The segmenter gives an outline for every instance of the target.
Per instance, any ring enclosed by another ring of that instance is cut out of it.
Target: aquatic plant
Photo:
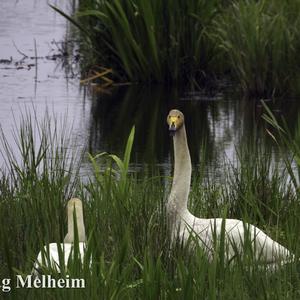
[[[297,54],[300,49],[299,16],[296,12],[300,9],[300,1],[258,1],[252,0],[220,1],[216,0],[210,1],[197,0],[187,1],[148,1],[144,0],[130,1],[115,0],[106,1],[79,1],[78,11],[75,16],[69,16],[54,6],[52,7],[80,29],[82,38],[86,41],[81,48],[85,54],[84,69],[99,65],[106,70],[113,69],[113,80],[149,83],[155,82],[182,85],[193,85],[206,84],[217,78],[231,78],[238,83],[246,96],[268,97],[286,94],[291,95],[299,94],[299,59]]]
[[[188,1],[148,1],[144,0],[132,1],[112,0],[114,1],[93,1],[88,4],[83,1],[79,4],[79,10],[74,18],[67,16],[56,8],[61,13],[80,28],[84,35],[89,37],[91,46],[97,53],[97,61],[100,65],[113,68],[116,76],[125,80],[144,82],[177,82],[191,80],[198,77],[203,78],[209,70],[208,66],[214,55],[214,49],[205,37],[207,27],[216,13],[219,5],[217,0],[207,2],[202,0]]]
[[[240,84],[244,93],[252,96],[269,97],[273,95],[288,93],[287,89],[295,87],[295,77],[298,76],[298,69],[296,65],[299,32],[296,28],[300,18],[292,17],[292,10],[289,4],[276,1],[253,1],[235,1],[222,12],[213,22],[212,32],[211,37],[214,37],[220,49],[223,53],[223,61],[228,60],[225,64],[225,69],[232,71],[236,79]]]
[[[296,264],[290,264],[281,268],[277,272],[271,273],[255,264],[249,255],[248,261],[239,261],[234,265],[224,262],[224,245],[221,241],[217,246],[217,253],[212,262],[208,261],[201,248],[197,246],[192,252],[180,245],[170,250],[170,241],[166,224],[165,202],[171,179],[160,175],[152,177],[138,178],[130,169],[129,161],[134,147],[132,130],[123,158],[108,154],[92,156],[93,173],[83,183],[76,175],[77,181],[73,181],[78,169],[76,159],[70,160],[65,142],[69,140],[68,136],[60,137],[47,120],[43,123],[45,130],[34,131],[35,123],[29,118],[25,118],[23,125],[16,130],[16,140],[21,155],[16,159],[15,152],[2,133],[2,147],[4,156],[8,159],[9,172],[0,176],[0,278],[15,278],[15,274],[29,274],[37,254],[43,244],[56,241],[61,242],[66,232],[65,211],[64,205],[72,194],[82,198],[85,214],[86,230],[88,234],[88,247],[92,257],[92,264],[80,267],[76,264],[68,270],[71,277],[85,279],[87,286],[83,289],[12,289],[14,299],[28,297],[32,299],[50,298],[61,299],[81,299],[85,297],[91,299],[142,299],[155,299],[159,298],[172,299],[192,298],[229,299],[243,298],[252,299],[273,298],[277,299],[298,298],[300,291],[300,282]],[[298,232],[300,207],[295,190],[283,188],[286,178],[281,170],[270,172],[265,180],[266,184],[262,186],[261,179],[267,176],[266,169],[270,169],[271,160],[253,159],[246,155],[240,155],[241,164],[236,167],[228,167],[227,181],[218,183],[211,178],[205,182],[199,177],[194,180],[191,191],[191,210],[196,215],[240,218],[255,224],[292,250],[298,257],[300,241]],[[266,186],[273,200],[263,194]]]

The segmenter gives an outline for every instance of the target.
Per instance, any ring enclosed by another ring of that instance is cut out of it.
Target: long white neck
[[[192,167],[191,166],[191,160],[187,142],[186,132],[184,124],[175,134],[173,138],[174,150],[174,172],[172,186],[170,195],[168,201],[167,207],[168,213],[174,214],[175,213],[181,215],[187,212],[187,205],[190,188]]]
[[[75,211],[77,228],[78,236],[78,241],[80,242],[84,242],[86,241],[85,228],[84,224],[83,217],[82,203],[78,203],[74,204],[72,202],[72,205],[68,205],[68,232],[64,240],[65,243],[73,243],[74,241],[74,222],[75,224],[74,215],[74,209]]]

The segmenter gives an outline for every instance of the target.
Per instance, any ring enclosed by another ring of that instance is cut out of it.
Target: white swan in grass
[[[204,250],[210,261],[213,257],[215,244],[223,235],[226,248],[225,258],[228,262],[238,254],[242,254],[244,243],[250,242],[252,247],[254,258],[259,261],[266,263],[268,267],[273,268],[294,260],[294,255],[287,249],[267,236],[263,231],[251,224],[247,224],[240,220],[232,219],[213,218],[209,219],[202,218],[198,218],[191,214],[187,207],[188,198],[190,190],[191,176],[192,169],[191,162],[187,140],[183,113],[175,109],[170,111],[167,120],[169,127],[170,135],[173,136],[174,154],[174,174],[171,191],[168,200],[166,209],[171,229],[172,243],[177,240],[186,245],[188,240],[192,241],[196,239],[199,244]],[[189,238],[192,234],[193,238]]]
[[[74,242],[74,224],[78,224],[77,225],[78,241],[78,253],[82,263],[84,257],[86,245],[86,238],[84,222],[83,217],[83,210],[82,201],[77,198],[73,198],[68,201],[67,207],[68,227],[68,231],[63,243],[59,244],[55,243],[50,243],[49,245],[45,245],[43,251],[40,251],[35,262],[33,267],[32,274],[38,276],[42,267],[50,268],[55,270],[60,273],[60,256],[62,260],[62,257],[59,253],[63,253],[65,267],[67,267],[70,256],[73,257],[75,249]],[[75,222],[74,216],[76,216],[76,223]]]

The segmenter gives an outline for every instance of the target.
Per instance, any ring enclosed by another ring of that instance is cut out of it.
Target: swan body
[[[167,118],[170,133],[173,137],[174,153],[174,175],[171,190],[166,207],[171,234],[172,243],[177,240],[184,244],[191,240],[196,240],[198,244],[202,247],[210,260],[213,258],[216,242],[220,241],[223,233],[226,251],[225,256],[228,262],[238,254],[242,254],[244,244],[250,241],[255,259],[268,264],[272,268],[277,265],[281,265],[294,260],[294,255],[287,249],[272,239],[261,230],[253,225],[245,223],[241,220],[233,219],[211,218],[212,219],[198,218],[191,214],[187,207],[188,198],[190,190],[191,176],[192,171],[191,162],[187,141],[186,132],[184,122],[184,115],[178,110],[171,110]],[[197,239],[190,239],[191,236]]]
[[[59,273],[61,273],[60,261],[60,257],[59,253],[63,253],[63,260],[65,268],[67,268],[68,262],[70,258],[73,258],[74,254],[74,245],[71,243],[50,243],[49,245],[45,245],[43,251],[40,251],[35,262],[32,273],[37,276],[40,274],[41,266],[52,269]],[[78,249],[80,259],[82,264],[83,263],[85,248],[86,246],[84,242],[79,242]]]
[[[61,264],[62,257],[59,253],[63,253],[64,265],[67,269],[68,261],[74,257],[74,253],[78,252],[78,256],[81,260],[82,264],[83,262],[86,245],[86,241],[85,228],[83,218],[83,214],[82,201],[77,198],[73,198],[68,201],[67,207],[68,223],[68,232],[65,238],[63,243],[52,243],[45,245],[42,251],[40,251],[34,264],[32,273],[36,276],[40,275],[39,269],[43,266],[47,268],[51,268],[60,273],[61,269]],[[77,224],[78,242],[78,248],[74,244],[74,224]],[[74,222],[76,217],[76,223]]]

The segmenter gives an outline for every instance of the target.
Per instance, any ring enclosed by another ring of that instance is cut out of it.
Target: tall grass
[[[65,224],[65,211],[64,206],[65,202],[74,191],[77,171],[75,160],[69,145],[70,132],[62,130],[58,134],[59,120],[51,118],[47,112],[43,121],[38,121],[36,114],[32,115],[28,113],[22,117],[19,127],[17,124],[14,133],[14,145],[6,139],[5,133],[1,130],[1,153],[6,163],[4,169],[1,173],[0,206],[1,221],[0,244],[0,254],[2,265],[1,278],[8,276],[14,280],[13,268],[23,267],[29,274],[32,267],[32,258],[37,255],[37,250],[48,241],[57,242],[61,241],[64,234],[63,228],[56,224]]]
[[[299,62],[298,53],[300,48],[299,37],[299,15],[300,1],[261,1],[249,0],[223,1],[213,0],[169,1],[147,0],[127,1],[118,0],[106,1],[80,1],[77,14],[71,17],[56,9],[80,29],[84,38],[88,41],[85,54],[87,65],[92,68],[95,64],[114,69],[114,76],[117,81],[141,82],[145,83],[154,82],[178,84],[186,86],[189,82],[195,85],[208,83],[213,78],[232,78],[241,88],[246,95],[264,97],[299,94]]]
[[[68,18],[87,33],[88,30],[92,47],[98,52],[97,61],[100,65],[113,68],[116,75],[125,80],[144,82],[176,82],[190,80],[196,77],[203,78],[214,53],[213,47],[206,42],[205,36],[207,27],[218,10],[219,2],[215,0],[207,2],[202,0],[187,1],[148,1],[144,0],[130,1],[116,0],[112,1],[94,1],[87,4],[84,0],[79,6],[79,10],[75,18]]]
[[[11,159],[13,151],[2,136],[6,151],[5,156],[9,158],[10,173],[1,176],[0,185],[0,240],[1,278],[14,277],[16,273],[29,274],[36,256],[43,244],[62,241],[66,231],[65,212],[64,205],[71,195],[80,197],[84,204],[84,216],[88,240],[88,250],[91,254],[92,260],[91,267],[88,260],[82,267],[70,267],[69,272],[72,277],[86,279],[86,288],[78,290],[55,289],[13,289],[13,298],[49,299],[154,299],[299,299],[300,283],[297,264],[290,264],[281,268],[276,272],[267,272],[264,268],[260,268],[251,260],[247,262],[239,261],[233,265],[225,263],[222,242],[213,261],[209,262],[200,246],[191,251],[180,246],[170,249],[170,242],[166,224],[165,203],[168,190],[164,187],[170,185],[170,178],[159,176],[140,179],[127,171],[134,143],[134,129],[131,132],[122,158],[107,153],[90,157],[94,171],[88,182],[82,183],[78,180],[73,186],[70,174],[76,174],[77,166],[71,164],[65,151],[67,138],[63,139],[46,130],[35,138],[32,121],[27,118],[17,132],[23,132],[17,140],[21,150],[21,161]],[[283,188],[286,177],[278,170],[268,173],[272,162],[262,159],[252,159],[261,152],[250,152],[253,156],[244,151],[240,156],[240,166],[228,170],[228,179],[225,185],[209,180],[204,182],[195,178],[192,188],[191,197],[191,209],[194,214],[205,217],[230,217],[242,219],[257,225],[290,249],[298,256],[300,241],[298,236],[300,205],[294,192]]]
[[[282,93],[288,88],[292,87],[295,74],[298,74],[298,69],[295,65],[297,58],[297,48],[299,33],[297,28],[299,20],[292,17],[292,10],[289,4],[276,1],[253,1],[236,1],[214,20],[214,27],[218,45],[224,52],[229,61],[228,67],[233,70],[241,85],[243,90],[250,95],[270,96],[275,94]]]

